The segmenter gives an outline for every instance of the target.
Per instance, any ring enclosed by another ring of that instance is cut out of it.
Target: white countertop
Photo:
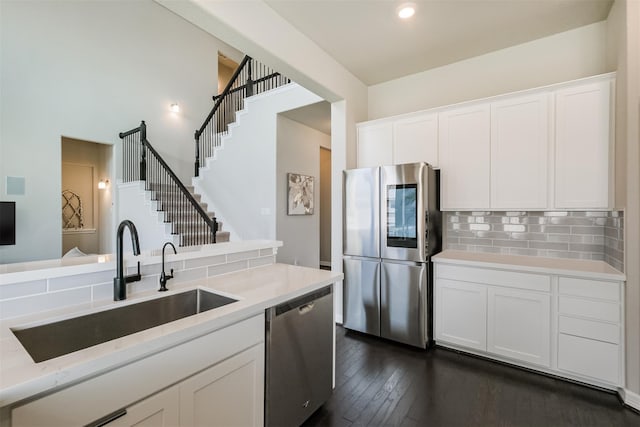
[[[587,278],[622,281],[627,280],[624,274],[603,261],[591,260],[582,260],[559,258],[549,258],[529,256],[507,255],[488,253],[453,250],[446,250],[432,257],[434,263],[444,263],[464,265],[473,265],[494,268],[498,268],[549,274],[561,274]]]
[[[221,275],[174,286],[170,291],[162,294],[150,292],[119,302],[106,301],[16,318],[0,322],[0,408],[39,393],[45,392],[121,366],[261,313],[267,308],[341,280],[343,275],[339,273],[283,264],[275,264],[233,273]],[[199,287],[238,299],[235,303],[110,341],[76,352],[38,363],[34,362],[11,331],[11,327],[50,322],[186,291]]]

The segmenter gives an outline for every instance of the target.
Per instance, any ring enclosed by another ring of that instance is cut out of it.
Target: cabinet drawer
[[[620,322],[620,308],[618,304],[609,302],[597,301],[583,299],[564,296],[560,296],[559,301],[559,310],[560,314],[564,314],[584,317],[618,323]]]
[[[599,322],[590,320],[573,318],[574,317],[559,316],[559,332],[581,337],[594,339],[608,342],[614,344],[619,344],[620,340],[620,330],[619,326],[615,324]]]
[[[545,292],[550,292],[551,282],[550,276],[509,271],[496,270],[484,268],[467,267],[444,264],[437,264],[436,269],[437,277],[461,281],[465,281],[523,289]]]
[[[619,385],[620,381],[619,350],[619,346],[617,345],[570,335],[559,334],[558,361],[558,368],[562,370],[600,380],[608,383]]]
[[[620,301],[619,282],[611,282],[583,279],[564,277],[559,277],[559,293],[562,295],[569,295],[608,300],[618,302]]]

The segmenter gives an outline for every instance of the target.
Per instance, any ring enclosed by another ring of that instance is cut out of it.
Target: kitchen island
[[[210,371],[222,377],[231,372],[240,372],[250,390],[236,389],[237,393],[249,392],[242,405],[253,402],[251,410],[242,407],[228,408],[234,413],[251,412],[250,423],[262,424],[264,382],[264,310],[281,303],[332,284],[342,278],[342,274],[283,264],[272,264],[168,285],[170,290],[162,293],[151,290],[133,294],[126,301],[114,302],[110,301],[92,302],[0,320],[0,401],[2,424],[22,425],[15,420],[38,421],[41,414],[49,425],[87,424],[125,408],[144,408],[149,406],[146,399],[157,394],[159,398],[151,401],[176,402],[173,415],[179,406],[183,413],[189,404],[185,390],[196,390],[193,379]],[[230,304],[35,364],[10,329],[41,324],[166,296],[198,288],[238,300]],[[59,420],[51,409],[61,412]],[[198,257],[189,256],[193,263]],[[234,391],[226,388],[228,395]]]

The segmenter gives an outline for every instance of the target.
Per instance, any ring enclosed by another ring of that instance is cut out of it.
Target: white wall
[[[0,20],[0,91],[2,95],[0,102],[0,199],[17,201],[17,245],[0,247],[0,263],[60,257],[61,244],[60,221],[60,136],[119,145],[118,132],[136,127],[143,118],[148,122],[148,138],[183,180],[192,176],[193,131],[201,125],[212,104],[211,95],[216,92],[217,52],[235,50],[150,0],[126,1],[71,1],[3,2]],[[26,177],[26,195],[11,197],[6,196],[5,179],[6,175]],[[180,103],[183,112],[173,116],[167,109],[172,101]]]
[[[179,237],[176,235],[171,235],[171,225],[163,223],[164,213],[156,210],[155,203],[150,200],[150,195],[144,190],[145,186],[144,182],[140,181],[126,183],[121,183],[117,185],[117,189],[119,201],[117,214],[118,222],[122,220],[127,219],[133,222],[136,228],[139,240],[140,251],[148,251],[161,248],[165,242],[170,241],[174,243],[177,248],[179,244]],[[132,252],[132,248],[130,235],[130,231],[126,229],[123,236],[123,247],[124,253],[128,253]],[[116,240],[114,231],[114,253]]]
[[[451,104],[550,84],[613,71],[606,66],[606,39],[607,27],[604,21],[479,56],[369,87],[368,92],[368,116],[369,120]]]
[[[330,136],[280,115],[277,122],[277,153],[276,184],[277,188],[276,199],[276,239],[283,242],[283,247],[278,250],[277,261],[284,263],[318,268],[320,260],[320,212],[322,208],[320,196],[320,190],[322,183],[320,179],[320,147],[325,147],[330,144]],[[310,215],[301,215],[291,216],[287,215],[287,173],[298,173],[314,177],[314,213]]]
[[[342,170],[356,166],[356,123],[367,119],[367,87],[321,48],[272,10],[264,1],[258,0],[215,2],[203,0],[154,0],[219,38],[275,69],[332,103],[331,145],[332,151],[332,271],[342,272]],[[338,285],[336,289],[335,307],[336,319],[341,322],[342,316],[342,306],[341,302],[342,288]]]
[[[294,109],[321,101],[321,98],[297,84],[291,84],[245,99],[245,109],[236,115],[236,122],[230,125],[228,135],[222,138],[222,147],[216,150],[214,159],[207,159],[206,168],[201,168],[199,177],[193,179],[193,184],[210,211],[215,212],[217,219],[223,223],[223,228],[231,233],[231,240],[276,239],[277,184],[276,177],[277,153],[277,121],[278,113]]]

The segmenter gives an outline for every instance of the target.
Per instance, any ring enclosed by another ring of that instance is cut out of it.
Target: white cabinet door
[[[489,287],[488,292],[487,341],[487,348],[488,352],[518,360],[548,367],[550,363],[550,316],[550,294],[495,287]]]
[[[426,114],[426,113],[402,119],[396,120],[393,125],[393,156],[394,164],[399,164],[419,162],[425,162],[429,164],[433,167],[438,167],[438,117],[437,113]]]
[[[441,210],[488,210],[490,205],[490,104],[480,104],[475,106],[449,110],[441,113],[439,117],[439,126],[440,138],[439,145],[441,177]]]
[[[393,164],[393,127],[392,122],[383,122],[385,123],[367,124],[358,125],[357,132],[357,165],[359,168],[366,167],[372,167]]]
[[[547,207],[547,187],[549,132],[549,94],[544,93],[513,98],[491,104],[491,209],[543,209]]]
[[[606,80],[558,90],[555,95],[556,104],[555,175],[555,208],[609,208],[610,104],[610,81]]]
[[[140,427],[166,427],[179,425],[179,390],[177,385],[162,392],[156,394],[128,408],[125,415],[107,424],[110,427],[127,427],[131,426]]]
[[[237,426],[241,427],[262,426],[264,417],[264,344],[259,344],[240,353],[180,383],[180,426],[186,427],[193,426],[221,426],[228,427]]]
[[[436,316],[435,329],[436,341],[441,341],[483,351],[486,351],[487,287],[484,285],[438,278],[435,283],[436,287],[435,318]]]

